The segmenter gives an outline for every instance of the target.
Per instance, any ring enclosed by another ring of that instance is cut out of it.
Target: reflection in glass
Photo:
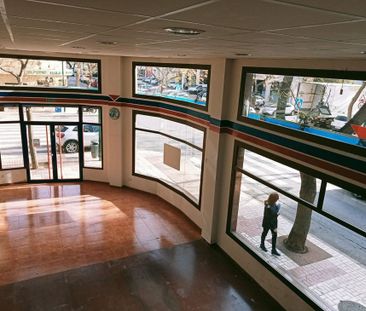
[[[135,94],[153,96],[185,102],[202,106],[207,106],[209,69],[171,67],[147,66],[137,65],[135,68]]]

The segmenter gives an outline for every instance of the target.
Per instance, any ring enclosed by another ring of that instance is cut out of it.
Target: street
[[[366,240],[361,236],[353,232],[317,213],[313,211],[310,232],[310,233],[361,263],[366,265]],[[357,198],[350,192],[330,184],[328,184],[325,198],[323,206],[323,210],[332,215],[361,229],[366,231],[366,201]],[[254,153],[246,151],[245,162],[244,167],[247,167],[250,172],[281,187],[292,194],[298,195],[301,182],[299,176],[299,172],[295,173],[293,169],[287,168],[286,166],[265,158]],[[292,223],[294,222],[297,208],[297,203],[281,195],[280,199],[282,206],[280,211],[281,215]],[[257,188],[251,192],[260,202],[266,197],[266,193]],[[320,188],[319,181],[317,184],[317,192]],[[246,184],[242,183],[242,191]],[[280,176],[284,176],[283,180]]]

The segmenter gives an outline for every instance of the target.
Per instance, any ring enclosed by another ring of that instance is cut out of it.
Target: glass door
[[[55,178],[52,157],[53,156],[52,152],[51,129],[51,125],[26,125],[26,131],[28,150],[29,168],[29,172],[30,180],[52,180]]]
[[[79,180],[81,177],[79,138],[78,124],[59,125],[49,124],[26,124],[26,131],[28,151],[29,169],[29,181],[51,181],[74,180]]]
[[[73,179],[80,179],[80,146],[78,126],[76,123],[72,125],[55,125],[54,127],[56,150],[56,155],[57,177],[58,180]]]

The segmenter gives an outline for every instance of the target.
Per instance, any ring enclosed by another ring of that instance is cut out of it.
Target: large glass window
[[[167,185],[182,194],[192,203],[198,207],[200,203],[201,181],[203,166],[203,156],[205,133],[205,129],[189,123],[157,115],[148,115],[139,113],[135,113],[135,127],[134,131],[135,135],[134,174],[152,178]]]
[[[366,226],[364,221],[366,214],[365,190],[334,179],[330,182],[327,176],[300,166],[293,162],[266,154],[259,150],[236,142],[235,152],[236,162],[233,172],[233,186],[231,192],[231,203],[228,221],[228,234],[253,254],[264,264],[268,266],[289,285],[294,287],[306,297],[314,302],[324,310],[341,310],[345,300],[364,305],[366,304]],[[268,224],[264,219],[266,202],[273,191],[279,193],[279,215],[274,217],[278,220],[270,229],[277,229],[277,238],[272,239],[272,234],[262,235]],[[271,249],[274,245],[281,256],[272,254]]]
[[[103,160],[102,120],[102,111],[100,107],[84,106],[82,109],[82,118],[83,122],[82,127],[83,131],[84,157],[84,167],[89,168],[103,168]]]
[[[359,72],[324,71],[266,68],[243,68],[243,72],[240,113],[241,117],[246,117],[285,127],[290,129],[312,134],[356,146],[366,147],[366,73]]]
[[[20,126],[20,122],[13,123],[9,122],[5,123],[0,122],[0,169],[9,169],[20,168],[24,167],[23,157],[22,142]],[[17,118],[16,115],[19,114],[19,107],[1,107],[0,112],[0,120],[5,120],[12,119],[13,117]]]
[[[29,88],[63,90],[62,89],[92,92],[96,92],[100,93],[100,60],[94,60],[58,59],[46,59],[30,57],[21,57],[16,56],[12,57],[0,57],[0,87],[10,89],[16,88],[29,89]]]
[[[163,98],[164,100],[176,102],[183,102],[184,104],[193,106],[197,108],[207,109],[209,89],[210,71],[210,66],[194,65],[166,64],[134,63],[134,84],[133,95],[137,97],[158,98]]]

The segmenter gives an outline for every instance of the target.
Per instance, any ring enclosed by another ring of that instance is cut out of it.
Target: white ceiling
[[[197,0],[43,0],[0,0],[0,47],[3,51],[16,50],[109,55],[168,57],[220,57],[237,58],[237,53],[246,53],[255,58],[366,58],[360,51],[366,51],[366,0]],[[169,34],[163,30],[167,27],[187,27],[205,30],[200,35],[188,36]],[[112,42],[115,44],[105,45],[100,42]]]

